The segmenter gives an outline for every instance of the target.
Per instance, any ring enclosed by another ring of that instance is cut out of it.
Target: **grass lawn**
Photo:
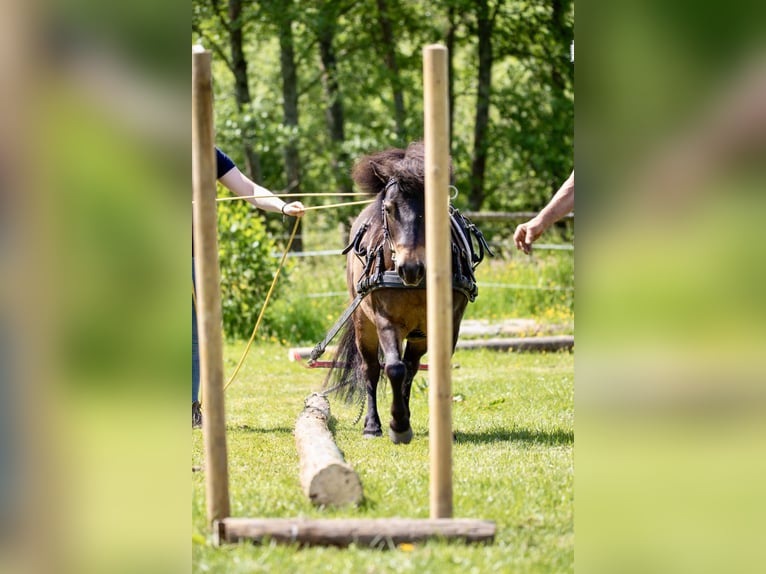
[[[497,525],[496,541],[489,546],[435,542],[383,551],[354,547],[345,549],[243,544],[214,548],[206,525],[203,472],[192,472],[192,506],[193,568],[195,572],[373,573],[396,572],[482,574],[492,572],[572,572],[574,563],[573,490],[574,355],[570,353],[526,354],[476,350],[458,350],[453,358],[453,424],[456,436],[453,452],[454,516],[494,520]],[[285,346],[260,343],[253,347],[240,373],[226,393],[231,509],[235,517],[331,517],[364,518],[404,517],[427,518],[429,514],[428,397],[426,371],[416,376],[411,399],[413,442],[409,445],[393,445],[387,437],[369,440],[361,436],[361,423],[352,426],[359,409],[331,398],[336,443],[362,479],[365,499],[361,506],[335,510],[314,508],[300,490],[297,453],[292,432],[306,396],[319,389],[326,371],[308,369],[288,360]],[[245,344],[225,346],[225,376],[233,371]],[[201,430],[192,430],[192,466],[204,465]],[[382,422],[387,426],[390,388],[380,400]]]

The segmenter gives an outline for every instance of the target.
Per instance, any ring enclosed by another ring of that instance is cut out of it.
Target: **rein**
[[[333,326],[328,332],[323,340],[315,346],[310,355],[308,363],[310,367],[324,352],[327,346],[337,334],[359,305],[366,296],[376,290],[384,288],[425,289],[425,280],[416,286],[405,286],[395,271],[384,271],[380,277],[376,277],[374,281],[370,281],[370,278],[362,278],[357,285],[358,288],[356,296]]]

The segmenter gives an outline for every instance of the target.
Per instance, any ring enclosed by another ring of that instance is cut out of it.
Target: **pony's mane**
[[[425,175],[424,146],[422,142],[413,142],[406,149],[394,148],[374,153],[363,157],[357,161],[352,170],[352,178],[362,191],[371,194],[379,194],[391,179],[396,180],[402,190],[423,193]],[[453,175],[452,164],[450,159],[450,181]]]

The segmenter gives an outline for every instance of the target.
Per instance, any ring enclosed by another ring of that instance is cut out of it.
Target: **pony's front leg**
[[[393,327],[379,327],[378,333],[381,348],[384,354],[385,372],[391,383],[392,389],[392,402],[391,411],[392,419],[390,423],[389,437],[396,444],[407,444],[411,441],[413,434],[410,424],[409,409],[406,403],[404,385],[407,378],[407,367],[401,359],[401,338]]]
[[[408,414],[411,418],[410,402],[411,388],[413,380],[419,369],[421,359],[427,350],[426,338],[414,340],[408,340],[402,359],[406,368],[406,377],[403,386],[402,392],[405,406]]]
[[[363,359],[362,372],[365,381],[367,397],[367,411],[363,436],[367,438],[373,438],[382,436],[381,422],[378,414],[377,405],[377,386],[380,376],[380,365],[377,350],[377,345],[373,351],[362,349],[361,354]]]

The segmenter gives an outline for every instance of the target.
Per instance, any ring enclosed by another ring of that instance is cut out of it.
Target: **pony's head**
[[[420,141],[409,145],[406,150],[394,149],[383,151],[364,157],[355,165],[352,175],[355,182],[365,191],[378,195],[377,207],[381,217],[383,237],[390,248],[396,271],[406,286],[418,286],[425,277],[425,209],[424,186],[425,171],[424,160],[424,147]],[[450,176],[453,171],[450,164]]]

